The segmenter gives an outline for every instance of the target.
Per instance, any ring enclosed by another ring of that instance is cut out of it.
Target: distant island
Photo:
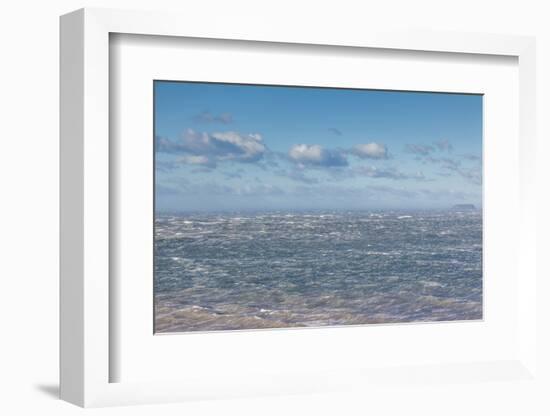
[[[457,204],[452,207],[453,210],[458,210],[462,211],[469,210],[475,210],[476,208],[474,204]]]

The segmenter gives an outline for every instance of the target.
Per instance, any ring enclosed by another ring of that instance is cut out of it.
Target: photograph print
[[[154,333],[242,330],[474,320],[483,319],[482,228],[482,95],[470,94],[169,81],[154,81]]]

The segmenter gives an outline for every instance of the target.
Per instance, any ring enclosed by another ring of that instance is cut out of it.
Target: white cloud
[[[321,161],[322,159],[323,150],[321,146],[315,145],[300,144],[298,145],[293,145],[289,152],[289,155],[293,160],[303,162],[312,162],[317,163]]]
[[[291,160],[302,165],[309,165],[330,167],[335,166],[347,166],[348,162],[342,151],[325,149],[319,145],[297,144],[299,145],[293,145],[289,151],[288,155]]]
[[[260,134],[248,134],[244,135],[230,131],[229,132],[213,133],[210,137],[210,141],[216,148],[226,154],[219,155],[220,159],[238,159],[242,161],[250,161],[257,160],[262,157],[266,149],[265,145],[262,142],[262,138]]]
[[[200,155],[186,155],[178,159],[178,161],[183,163],[197,165],[210,165],[211,163],[210,159],[208,157]]]
[[[353,147],[351,152],[358,157],[363,159],[367,158],[374,159],[388,159],[388,153],[386,145],[373,142],[372,143],[358,144]]]
[[[197,132],[192,129],[187,129],[179,140],[174,141],[167,139],[157,138],[157,149],[161,152],[176,154],[183,154],[182,161],[186,163],[215,165],[215,161],[222,161],[227,160],[241,162],[254,162],[260,160],[267,150],[263,142],[260,134],[242,134],[234,131],[220,132],[210,134],[203,132]]]

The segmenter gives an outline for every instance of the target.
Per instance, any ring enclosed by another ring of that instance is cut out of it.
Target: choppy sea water
[[[433,212],[338,212],[229,214],[157,215],[155,224],[155,332],[203,331],[404,322],[469,320],[482,318],[482,217],[479,211],[455,212],[449,211]]]

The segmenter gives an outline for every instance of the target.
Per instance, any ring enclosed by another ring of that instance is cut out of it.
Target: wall
[[[21,0],[3,3],[0,21],[2,61],[0,65],[0,105],[2,140],[0,160],[2,195],[0,222],[1,275],[0,309],[2,320],[2,340],[0,344],[0,408],[3,414],[31,414],[35,412],[64,415],[78,413],[80,409],[57,400],[58,336],[58,46],[58,16],[84,6],[188,11],[203,16],[207,25],[209,14],[218,13],[228,16],[246,12],[251,17],[265,15],[286,25],[324,24],[328,31],[338,30],[339,25],[367,26],[373,22],[387,22],[388,26],[427,27],[434,29],[536,35],[538,39],[538,99],[540,219],[540,254],[545,255],[543,247],[549,248],[550,223],[542,214],[549,211],[548,184],[550,177],[546,156],[549,152],[549,122],[545,119],[550,110],[550,30],[544,1],[499,1],[463,0],[459,2],[426,0],[373,2],[359,1],[305,2],[291,1],[249,2],[242,0],[189,2],[158,0],[69,1],[65,0],[36,1]],[[438,395],[427,397],[421,388],[402,393],[397,401],[390,388],[385,395],[374,397],[341,393],[330,395],[223,401],[133,408],[101,409],[98,414],[147,414],[152,411],[161,414],[310,414],[364,414],[399,414],[405,409],[414,414],[460,414],[488,412],[496,414],[549,414],[548,403],[541,399],[543,392],[528,387],[516,388],[503,383],[480,389],[462,385],[437,387]],[[543,280],[539,286],[541,314],[546,318],[538,324],[542,330],[550,315],[542,294],[548,293],[550,285]],[[539,270],[542,276],[548,276],[548,262],[540,256]],[[542,349],[550,350],[549,333],[541,331]],[[548,359],[542,355],[542,364],[548,370]]]

